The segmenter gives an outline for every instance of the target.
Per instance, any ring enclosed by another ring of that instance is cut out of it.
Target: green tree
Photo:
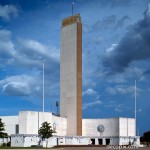
[[[4,125],[5,127],[4,122],[3,124],[1,117],[0,119],[0,138],[7,138],[8,136],[8,134],[2,131],[5,131]]]
[[[39,133],[40,137],[41,135],[42,140],[47,139],[46,142],[46,147],[47,149],[48,142],[48,138],[52,137],[53,135],[53,133],[55,133],[52,128],[50,124],[51,123],[45,122],[43,123],[42,123],[38,133]]]

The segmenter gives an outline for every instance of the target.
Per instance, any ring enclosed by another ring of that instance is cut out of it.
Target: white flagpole
[[[136,113],[136,79],[135,82],[135,137],[136,135],[136,116],[137,118]]]
[[[43,113],[44,111],[44,61],[43,63]]]

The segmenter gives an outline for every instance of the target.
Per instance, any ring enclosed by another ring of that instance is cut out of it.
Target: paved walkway
[[[64,147],[62,148],[47,148],[47,150],[114,150],[111,148],[109,149],[105,147]],[[150,150],[150,147],[146,147],[142,148],[128,148],[122,150]],[[5,150],[14,150],[12,149],[2,149]],[[27,150],[25,149],[15,149],[18,150]],[[26,149],[29,150],[34,150],[32,149]],[[39,150],[44,150],[42,149],[37,149]],[[116,148],[113,149],[116,150]],[[36,149],[38,148],[34,148]]]

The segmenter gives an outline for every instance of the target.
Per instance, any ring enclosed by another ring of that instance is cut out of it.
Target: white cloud
[[[91,96],[97,94],[97,92],[90,88],[86,90],[87,91],[82,92],[83,97],[85,95]]]
[[[29,55],[31,51],[32,54],[35,54],[36,57],[40,59],[41,58],[43,57],[40,57],[40,55],[47,57],[51,58],[50,57],[50,56],[48,48],[44,45],[40,43],[37,41],[30,39],[19,39],[19,42],[21,51],[25,52],[23,53]],[[38,53],[39,55],[38,57],[37,55]],[[26,49],[27,51],[24,50]]]
[[[0,81],[0,90],[2,93],[3,94],[13,96],[26,96],[26,99],[30,99],[31,101],[35,101],[35,97],[37,99],[39,99],[40,96],[42,99],[42,75],[36,74],[23,74],[19,75],[11,76],[5,78],[1,80]],[[59,97],[58,92],[59,85],[58,82],[55,81],[57,80],[51,81],[51,78],[47,79],[46,77],[45,79],[45,98],[52,98],[53,97],[58,98]],[[51,85],[51,86],[48,85],[52,84]],[[49,92],[50,91],[52,92]]]
[[[0,81],[0,85],[2,88],[2,92],[7,95],[23,96],[31,95],[33,90],[32,89],[36,82],[35,83],[35,79],[29,76],[25,75],[19,75],[15,76],[7,77],[5,79],[1,80]]]
[[[41,77],[42,67],[42,63],[44,60],[45,64],[45,78],[46,82],[45,85],[47,90],[45,90],[45,96],[49,97],[50,95],[54,95],[58,97],[58,90],[56,93],[56,89],[58,89],[59,85],[59,55],[57,55],[59,51],[59,50],[54,47],[50,48],[35,40],[27,39],[20,39],[19,38],[18,43],[14,43],[11,39],[11,31],[7,30],[0,30],[0,68],[7,68],[7,64],[8,66],[13,68],[14,72],[15,72],[16,67],[18,69],[24,70],[22,68],[26,71],[21,73],[27,75],[18,75],[12,76],[5,78],[2,79],[4,80],[0,80],[0,85],[3,93],[9,95],[34,95],[36,98],[41,91],[39,87],[41,87],[41,79],[37,79]],[[49,87],[49,84],[53,84],[55,85]],[[50,94],[49,91],[53,91]],[[54,55],[53,51],[55,51]],[[27,74],[27,70],[29,74]]]
[[[97,101],[83,104],[82,109],[86,109],[90,107],[95,107],[93,106],[101,105],[103,103],[99,100],[97,100]]]
[[[12,41],[11,40],[11,32],[8,30],[2,30],[4,29],[0,30],[0,49],[1,55],[5,55],[3,57],[7,55],[7,56],[11,56],[11,57],[15,55],[16,53],[16,51],[14,49],[14,45]]]
[[[59,61],[60,57],[59,51],[56,47],[52,46],[50,48],[35,40],[31,39],[20,39],[18,40],[19,42],[19,48],[25,55],[29,56],[29,54],[31,55],[32,53],[32,57],[33,57],[40,60],[41,59],[43,59],[43,57],[49,59],[53,59],[57,61]]]
[[[120,108],[116,107],[115,110],[117,112],[121,112],[124,111]]]
[[[139,109],[138,110],[139,113],[143,111],[142,110],[141,108]]]
[[[112,47],[107,48],[106,51],[106,55],[110,55],[113,50],[119,45],[115,43],[114,43],[110,46]]]
[[[17,66],[19,66],[24,67],[22,66],[29,67],[27,66],[31,67],[32,66],[37,67],[41,69],[41,65],[43,61],[51,65],[47,69],[49,70],[54,67],[57,68],[58,68],[59,62],[59,55],[58,52],[60,51],[53,47],[51,49],[39,42],[35,40],[29,39],[20,39],[17,41],[19,42],[14,44],[11,39],[11,31],[7,30],[0,30],[0,54],[1,52],[0,59],[1,65],[10,64],[14,64]],[[55,53],[52,52],[56,51],[55,52]],[[45,66],[47,66],[46,64]]]
[[[105,89],[107,93],[111,95],[122,94],[130,94],[134,95],[135,87],[133,86],[125,87],[127,86],[119,85],[121,86],[109,87],[108,87]],[[141,92],[143,91],[139,88],[135,89],[137,90],[137,95],[140,91]]]
[[[89,108],[90,107],[94,107],[94,106],[102,104],[101,100],[100,99],[99,101],[100,97],[97,91],[94,90],[90,88],[88,89],[83,92],[82,93],[83,96],[89,96],[90,98],[90,100],[91,98],[93,102],[90,102],[84,103],[82,108],[85,109]]]
[[[119,104],[113,101],[111,102],[110,100],[109,104],[108,104],[104,106],[108,108],[112,108],[117,112],[123,112],[123,110],[129,108],[129,106],[125,106],[124,104]]]
[[[4,6],[0,5],[0,17],[7,21],[9,21],[11,17],[16,17],[17,16],[19,11],[18,10],[16,6],[12,5],[6,5]]]
[[[16,96],[21,95],[30,95],[31,94],[31,90],[28,84],[24,82],[23,83],[19,82],[12,82],[5,84],[3,87],[3,92],[5,93],[9,93],[10,94],[11,92],[11,95],[18,95]]]
[[[112,76],[108,77],[107,81],[110,83],[115,83],[113,82],[118,83],[125,83],[126,81],[125,76],[122,74],[118,74],[120,73],[113,75],[113,78]]]
[[[0,55],[1,53],[0,58],[0,67],[2,67],[6,64],[10,64],[14,63],[15,58],[17,54],[17,52],[15,51],[13,42],[11,40],[11,32],[9,30],[5,30],[1,29],[0,32]]]
[[[116,94],[116,90],[114,88],[108,87],[105,89],[107,93],[111,95],[115,95]]]
[[[46,69],[50,70],[48,69],[55,67],[56,69],[59,63],[59,50],[52,46],[50,48],[35,40],[29,39],[19,39],[18,50],[19,48],[19,54],[17,56],[17,60],[21,62],[22,64],[27,65],[36,65],[36,66],[41,68],[41,64],[43,61],[51,65]],[[46,68],[49,65],[45,65]]]

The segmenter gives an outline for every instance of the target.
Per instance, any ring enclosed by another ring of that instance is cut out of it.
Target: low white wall
[[[106,119],[82,119],[82,135],[85,136],[100,136],[100,134],[97,130],[98,125],[103,125],[105,129],[103,133],[101,133],[101,136],[119,136],[119,118],[108,118]]]
[[[53,147],[57,145],[57,138],[56,137],[52,137],[48,139],[46,139],[46,140],[42,142],[44,148],[45,146],[46,148],[46,143],[48,148],[49,146],[49,148],[52,147]]]
[[[0,116],[0,117],[2,120],[2,121],[5,125],[4,129],[5,127],[5,131],[3,132],[5,132],[9,135],[14,134],[16,134],[16,126],[18,123],[18,116]]]
[[[25,135],[21,134],[23,135],[12,135],[11,138],[11,147],[31,147],[33,145],[38,145],[40,138],[39,139],[38,135]]]
[[[22,136],[11,136],[11,147],[24,147],[24,137]]]

